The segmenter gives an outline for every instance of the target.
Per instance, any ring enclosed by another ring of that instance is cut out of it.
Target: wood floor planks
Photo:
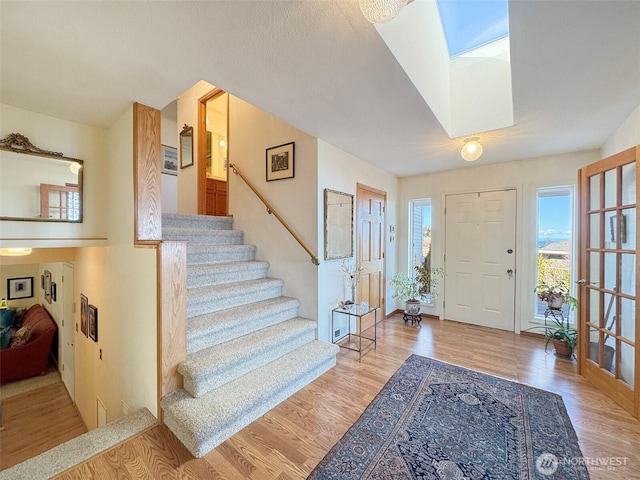
[[[62,382],[59,382],[22,394],[11,397],[2,401],[4,428],[0,433],[0,470],[3,470],[76,437],[86,432],[87,430],[70,399]]]
[[[593,461],[612,457],[626,459],[626,467],[610,469],[590,465],[589,469],[592,480],[607,480],[640,478],[640,424],[583,378],[577,375],[575,362],[556,358],[551,352],[545,353],[542,339],[536,336],[515,334],[452,322],[424,319],[421,326],[405,325],[399,315],[379,323],[377,350],[370,350],[358,363],[356,352],[340,351],[337,366],[200,459],[194,459],[165,426],[158,426],[117,447],[120,452],[107,452],[57,477],[61,479],[94,478],[145,478],[291,480],[305,479],[314,467],[355,421],[391,376],[410,354],[416,353],[555,392],[562,395],[579,439],[583,455]]]

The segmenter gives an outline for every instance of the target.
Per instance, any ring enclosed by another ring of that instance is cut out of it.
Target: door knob
[[[513,269],[508,269],[507,272],[509,279],[511,279],[513,275]]]
[[[585,279],[580,279],[579,281],[578,279],[575,283],[580,285],[584,285],[586,283]]]

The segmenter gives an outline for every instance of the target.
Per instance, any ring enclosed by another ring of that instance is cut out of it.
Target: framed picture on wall
[[[85,295],[81,294],[80,321],[80,325],[81,331],[87,338],[88,336],[88,299]]]
[[[52,275],[50,271],[46,270],[44,272],[44,296],[46,301],[50,304],[52,301]]]
[[[178,167],[178,161],[177,148],[162,145],[162,173],[173,175],[177,175]]]
[[[285,179],[294,177],[294,142],[289,143],[270,148],[266,150],[266,180],[271,181]]]
[[[98,341],[98,308],[92,305],[88,305],[88,335],[94,342]]]
[[[7,279],[7,295],[8,300],[13,300],[17,299],[30,298],[34,296],[33,289],[33,277],[23,277],[21,278],[15,278]]]

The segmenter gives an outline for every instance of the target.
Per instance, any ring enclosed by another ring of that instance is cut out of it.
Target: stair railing
[[[285,228],[310,256],[312,261],[316,266],[320,264],[320,262],[317,256],[305,243],[279,214],[273,208],[269,203],[246,177],[242,173],[235,164],[229,164],[230,167],[236,175],[238,175],[247,185],[262,202],[265,206],[268,214],[273,214]]]

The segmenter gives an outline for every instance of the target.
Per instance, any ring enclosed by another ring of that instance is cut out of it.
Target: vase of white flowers
[[[352,263],[344,259],[341,263],[341,272],[346,276],[347,283],[350,288],[351,292],[351,299],[353,303],[357,303],[356,300],[356,293],[357,287],[360,277],[364,270],[357,261]]]

